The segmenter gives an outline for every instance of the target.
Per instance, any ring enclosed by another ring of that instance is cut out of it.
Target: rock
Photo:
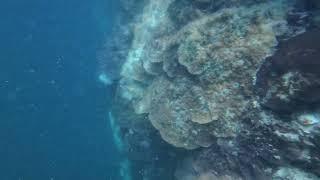
[[[275,111],[293,112],[303,108],[306,109],[320,102],[320,63],[319,59],[320,53],[320,30],[315,30],[313,31],[307,32],[284,42],[280,43],[275,54],[267,59],[258,72],[258,78],[257,83],[260,90],[260,95],[262,98],[262,104],[267,107]]]
[[[315,176],[314,174],[308,173],[296,168],[286,167],[280,167],[275,173],[272,178],[272,180],[307,180],[319,180],[320,178]]]

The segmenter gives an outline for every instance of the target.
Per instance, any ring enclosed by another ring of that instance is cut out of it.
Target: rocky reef
[[[114,54],[120,68],[118,72],[119,80],[113,102],[113,114],[123,142],[126,156],[135,163],[133,170],[135,179],[218,180],[295,179],[320,179],[320,40],[319,19],[320,3],[316,0],[234,0],[230,1],[214,0],[147,0],[138,5],[123,1],[126,12],[131,18],[124,23],[129,29],[130,38],[125,41],[121,37],[112,45],[122,46],[120,55]]]

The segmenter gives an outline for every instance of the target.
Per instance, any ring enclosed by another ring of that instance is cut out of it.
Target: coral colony
[[[125,42],[112,52],[114,57],[124,57],[119,72],[119,82],[110,115],[117,143],[127,158],[123,164],[122,172],[124,179],[151,180],[298,180],[320,180],[320,17],[320,1],[315,0],[151,0],[123,0],[122,13],[114,41]],[[109,84],[108,78],[102,74],[99,78],[102,82]]]

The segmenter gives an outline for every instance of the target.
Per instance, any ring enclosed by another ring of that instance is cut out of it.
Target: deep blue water
[[[104,180],[111,176],[115,169],[117,157],[116,151],[113,145],[111,133],[107,122],[107,110],[110,104],[111,89],[97,82],[97,64],[96,56],[111,28],[116,5],[109,0],[56,0],[52,1],[38,0],[24,1],[12,0],[1,2],[0,11],[0,145],[0,180],[44,180],[52,178],[56,180]]]

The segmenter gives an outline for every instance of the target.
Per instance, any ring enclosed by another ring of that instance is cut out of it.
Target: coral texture
[[[283,34],[288,27],[286,27],[286,14],[289,8],[281,1],[276,1],[272,3],[261,3],[249,6],[234,7],[220,10],[210,14],[205,14],[177,30],[173,26],[171,20],[165,13],[171,1],[160,2],[151,0],[144,12],[146,17],[138,24],[134,42],[122,70],[121,93],[125,99],[131,101],[137,113],[149,113],[149,119],[165,140],[171,144],[189,149],[200,147],[209,147],[214,141],[215,137],[234,137],[241,130],[242,122],[247,112],[254,108],[254,100],[252,88],[255,73],[266,56],[271,55],[277,43],[276,36]]]
[[[176,154],[163,157],[179,164],[175,174],[176,180],[237,179],[249,180],[262,179],[292,179],[296,178],[317,179],[320,174],[320,105],[319,40],[319,1],[291,0],[235,0],[231,1],[215,0],[148,0],[131,27],[132,36],[125,60],[121,67],[120,79],[114,101],[113,113],[122,131],[122,137],[131,159],[142,161],[140,152],[149,149],[148,158],[155,159],[156,153],[165,152],[163,140],[173,146],[166,154]],[[183,149],[183,157],[177,155],[177,151]],[[152,160],[152,168],[156,164],[157,160]]]

